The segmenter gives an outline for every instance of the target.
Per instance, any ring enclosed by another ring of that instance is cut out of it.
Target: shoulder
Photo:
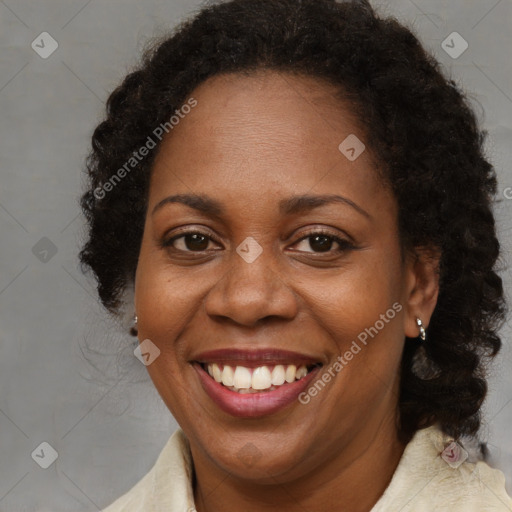
[[[190,507],[190,501],[193,500],[191,480],[192,474],[192,466],[188,443],[183,431],[179,429],[173,433],[160,453],[155,463],[148,473],[141,478],[131,489],[117,499],[101,512],[151,512],[164,509],[169,510],[180,510],[187,511]]]
[[[407,446],[390,483],[384,494],[371,512],[380,512],[395,510],[406,512],[428,512],[434,511],[459,512],[512,512],[512,500],[506,491],[504,474],[500,470],[490,467],[486,462],[479,460],[472,461],[462,443],[456,443],[436,425],[418,431]]]

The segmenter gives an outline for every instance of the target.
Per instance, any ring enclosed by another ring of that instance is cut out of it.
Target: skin
[[[369,147],[352,163],[337,148],[350,133],[365,141],[365,133],[344,102],[334,96],[334,87],[317,79],[267,71],[248,76],[235,74],[211,77],[190,94],[199,104],[163,139],[151,178],[145,227],[135,281],[135,302],[140,340],[150,339],[162,352],[147,368],[155,387],[189,439],[195,471],[194,496],[198,512],[231,511],[333,510],[369,511],[387,487],[405,448],[397,438],[396,416],[399,387],[399,368],[405,337],[418,337],[417,316],[427,327],[437,299],[438,283],[434,260],[401,253],[395,198],[377,175]],[[235,418],[220,410],[204,391],[190,362],[201,351],[220,348],[279,348],[312,355],[327,368],[346,352],[357,335],[376,322],[396,302],[403,307],[306,406],[295,402],[275,414],[255,419]],[[278,209],[279,200],[302,194],[338,194],[357,204],[366,214],[345,203],[330,203],[310,210],[284,215]],[[152,213],[157,204],[170,195],[200,193],[220,201],[225,211],[219,217],[206,214],[179,203],[169,203]],[[333,240],[325,253],[310,235],[322,228],[354,245],[337,253],[338,244]],[[235,250],[248,237],[253,237],[263,249],[259,257],[249,264]],[[175,240],[174,247],[162,247],[162,242],[191,228],[213,238],[200,244],[186,237]]]

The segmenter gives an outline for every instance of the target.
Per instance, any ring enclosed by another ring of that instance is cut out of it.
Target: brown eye
[[[333,244],[333,238],[325,235],[315,235],[309,237],[309,243],[311,248],[316,251],[321,252],[325,252],[329,251]]]
[[[191,231],[189,232],[182,233],[167,240],[163,244],[164,247],[170,247],[176,250],[186,252],[199,252],[208,250],[208,246],[212,239],[207,235],[203,233],[195,231]]]
[[[349,241],[341,238],[328,232],[320,231],[309,233],[309,234],[298,241],[298,243],[303,243],[303,252],[322,253],[327,253],[332,252],[337,253],[342,252],[354,247]],[[334,241],[339,247],[333,251],[331,251]],[[313,250],[307,250],[308,248]]]

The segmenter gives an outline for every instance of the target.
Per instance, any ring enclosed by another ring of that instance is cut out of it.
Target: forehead
[[[339,99],[340,90],[324,80],[281,72],[264,70],[248,74],[233,73],[214,76],[200,84],[191,94],[199,104],[167,137],[181,143],[192,131],[207,137],[209,150],[230,148],[233,156],[238,148],[242,152],[253,144],[258,144],[261,151],[267,148],[286,150],[288,146],[296,145],[295,153],[321,145],[336,151],[343,135],[358,132],[362,138],[362,128],[346,102]],[[202,137],[193,141],[196,146],[202,146]]]
[[[266,200],[276,195],[288,196],[295,193],[313,192],[324,193],[348,192],[357,196],[382,193],[383,186],[375,171],[373,157],[367,149],[353,162],[338,147],[346,140],[366,140],[362,125],[351,111],[349,103],[342,101],[335,86],[323,80],[267,70],[247,75],[237,73],[214,76],[201,84],[190,94],[198,103],[164,138],[154,164],[149,203],[157,203],[165,193],[205,192],[231,200],[244,195],[250,200],[256,200],[261,192],[267,191]]]

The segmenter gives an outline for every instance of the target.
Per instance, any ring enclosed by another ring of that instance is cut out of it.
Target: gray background
[[[133,486],[149,470],[176,425],[150,381],[144,366],[133,356],[133,340],[100,309],[91,280],[82,275],[77,265],[77,253],[84,227],[77,203],[83,180],[81,173],[94,127],[101,121],[107,96],[136,62],[147,39],[161,34],[201,6],[199,2],[180,0],[67,0],[0,0],[0,219],[1,241],[0,299],[0,510],[5,512],[38,511],[94,511],[104,507]],[[448,72],[467,89],[489,135],[487,150],[500,175],[500,199],[495,208],[504,249],[503,275],[509,299],[512,281],[509,265],[512,222],[512,200],[503,193],[512,184],[511,89],[512,0],[374,0],[381,13],[391,14],[413,27],[424,44],[437,56]],[[502,330],[506,342],[491,381],[482,434],[490,443],[493,465],[506,473],[508,492],[512,494],[512,364],[510,321]],[[441,42],[455,30],[470,44],[468,50],[455,60],[441,48]],[[49,32],[60,46],[49,58],[43,60],[30,45],[43,31]],[[45,440],[58,452],[58,459],[47,469],[40,468],[30,455]],[[84,356],[94,361],[94,368]]]

